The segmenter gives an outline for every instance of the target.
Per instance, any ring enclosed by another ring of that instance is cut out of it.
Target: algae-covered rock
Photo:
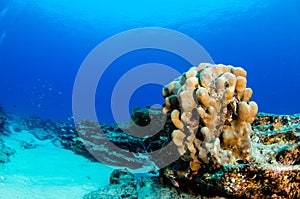
[[[248,162],[237,161],[231,164],[214,169],[208,168],[202,171],[189,173],[181,169],[187,166],[182,159],[187,157],[182,157],[169,166],[160,170],[160,177],[146,177],[132,181],[132,175],[128,175],[128,171],[123,172],[116,172],[111,176],[119,176],[119,173],[123,173],[129,176],[125,178],[130,186],[125,189],[118,180],[123,178],[112,177],[114,184],[100,189],[87,195],[86,198],[101,198],[110,197],[121,198],[121,189],[126,192],[128,197],[135,196],[137,192],[138,198],[156,199],[157,198],[184,198],[188,199],[201,198],[299,198],[300,194],[299,190],[300,184],[299,150],[300,130],[300,115],[278,115],[259,113],[254,121],[252,125],[253,133],[250,138],[252,149],[252,159]],[[129,136],[127,140],[128,147],[135,143]],[[118,134],[115,134],[114,140],[118,140]],[[120,138],[124,139],[126,135],[122,134]]]
[[[122,199],[120,198],[129,199],[206,199],[209,197],[199,196],[193,196],[187,193],[179,193],[175,188],[162,185],[159,181],[159,177],[141,177],[134,179],[132,174],[126,170],[120,169],[112,171],[110,179],[110,184],[97,190],[87,194],[84,197],[84,199]],[[217,199],[222,197],[216,197]]]

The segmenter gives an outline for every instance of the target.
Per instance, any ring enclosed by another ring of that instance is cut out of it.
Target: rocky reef
[[[300,184],[299,146],[300,132],[300,115],[291,115],[293,116],[267,114],[259,113],[253,124],[253,133],[250,137],[252,148],[252,158],[248,163],[237,161],[232,164],[228,164],[212,171],[205,172],[201,171],[189,178],[181,177],[178,176],[182,171],[176,168],[185,161],[179,160],[170,167],[164,170],[161,175],[165,183],[174,184],[170,181],[176,181],[179,189],[195,194],[201,194],[213,196],[222,196],[228,198],[236,197],[237,198],[299,198],[300,194],[299,190]]]
[[[169,182],[180,189],[197,195],[211,193],[227,197],[242,197],[251,198],[274,197],[299,197],[299,182],[300,178],[299,161],[299,133],[297,128],[291,131],[293,124],[297,125],[298,121],[297,116],[267,116],[260,114],[256,117],[258,110],[257,104],[249,99],[252,97],[252,89],[246,87],[246,72],[243,68],[223,65],[200,64],[198,67],[194,67],[162,89],[165,100],[164,112],[169,116],[176,128],[172,133],[172,140],[178,147],[178,151],[182,156],[169,166],[161,170],[161,176],[164,182]],[[270,131],[266,131],[271,124]]]
[[[300,167],[299,163],[300,115],[277,115],[258,113],[258,107],[256,103],[250,100],[252,93],[252,89],[246,87],[246,72],[243,68],[221,65],[201,64],[197,67],[194,67],[164,87],[163,92],[165,99],[165,104],[162,110],[153,113],[166,116],[166,122],[155,141],[158,146],[164,146],[169,142],[174,144],[180,157],[171,164],[159,170],[160,188],[165,190],[167,186],[171,195],[176,188],[177,194],[172,194],[174,198],[216,197],[233,198],[300,198]],[[122,140],[126,139],[126,144],[122,145],[125,150],[137,142],[142,146],[149,146],[148,138],[133,138],[132,136],[123,134]],[[153,116],[148,116],[149,108],[136,110],[133,116],[136,124],[145,124],[145,120],[149,122]],[[142,153],[150,152],[155,148],[147,147],[139,147]],[[155,194],[145,198],[156,198]],[[112,140],[117,140],[118,134]],[[188,197],[181,195],[189,193]]]
[[[115,199],[125,198],[128,199],[173,199],[207,199],[210,197],[202,196],[193,196],[187,193],[180,193],[173,187],[166,186],[160,183],[159,178],[155,177],[141,177],[137,178],[131,173],[125,169],[119,169],[113,171],[110,177],[110,181],[108,185],[90,193],[84,196],[84,199],[108,199],[106,198]],[[220,196],[215,198],[221,198]]]
[[[300,198],[300,114],[290,115],[280,115],[259,113],[257,104],[251,100],[252,94],[252,89],[247,87],[247,73],[243,68],[223,65],[201,64],[197,67],[193,67],[185,73],[164,87],[162,93],[166,103],[161,108],[153,108],[147,107],[134,109],[130,122],[123,124],[108,125],[90,121],[81,121],[76,124],[76,128],[72,125],[61,122],[55,122],[34,117],[24,117],[14,118],[18,122],[13,125],[13,131],[18,132],[25,130],[30,131],[38,140],[51,140],[55,146],[65,148],[94,161],[100,160],[106,164],[123,168],[130,162],[130,169],[138,169],[146,165],[154,165],[144,177],[138,177],[123,169],[116,170],[112,173],[109,185],[86,195],[85,199],[120,198],[136,199],[165,198],[183,198],[187,199],[210,198]],[[5,136],[6,128],[15,116],[6,116],[1,109],[0,114],[0,125],[1,135]],[[0,142],[0,163],[6,163],[13,151]],[[172,145],[171,151],[152,157],[151,153]],[[109,141],[125,153],[118,153],[107,146]],[[173,159],[172,163],[159,167],[166,161]],[[29,143],[24,143],[24,147],[29,148],[34,147]]]
[[[299,154],[300,128],[300,115],[278,115],[259,113],[254,121],[252,125],[253,132],[250,138],[252,149],[252,159],[247,163],[236,160],[233,164],[228,164],[217,169],[208,169],[188,174],[180,169],[184,166],[188,167],[183,156],[178,160],[168,167],[160,170],[160,176],[156,177],[141,178],[135,181],[133,188],[126,192],[127,197],[122,197],[125,189],[120,184],[109,185],[85,196],[92,199],[105,198],[105,194],[110,193],[117,198],[156,198],[160,195],[160,198],[208,198],[212,197],[219,198],[299,198],[300,176],[300,168],[299,164],[300,160]],[[145,185],[147,188],[138,188],[140,183]],[[142,197],[144,193],[148,193],[147,197]],[[128,143],[131,144],[129,138]]]
[[[85,199],[101,199],[109,196],[112,198],[137,198],[141,199],[160,198],[182,198],[189,199],[212,198],[299,198],[300,194],[299,190],[300,186],[300,158],[299,154],[300,136],[300,115],[277,115],[271,114],[259,113],[252,124],[253,133],[250,137],[251,144],[253,150],[252,154],[253,160],[247,163],[243,163],[239,161],[227,165],[211,171],[200,171],[192,176],[182,177],[175,176],[182,173],[180,170],[175,170],[184,162],[180,159],[170,166],[161,170],[160,176],[154,177],[146,177],[133,179],[133,175],[126,171],[124,172],[117,170],[111,175],[114,176],[116,172],[122,174],[131,176],[132,182],[126,190],[124,187],[128,187],[128,183],[121,180],[121,183],[111,183],[107,186],[86,195]]]

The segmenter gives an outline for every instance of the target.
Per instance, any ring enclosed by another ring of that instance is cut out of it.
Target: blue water
[[[244,67],[248,73],[248,86],[254,90],[253,100],[259,104],[259,111],[285,114],[300,113],[299,93],[300,61],[300,2],[296,0],[285,1],[279,0],[267,0],[263,1],[253,0],[236,1],[230,0],[160,1],[156,0],[148,1],[114,1],[110,3],[94,0],[85,1],[81,0],[0,0],[0,65],[1,69],[0,78],[0,104],[9,112],[15,112],[27,115],[34,115],[55,120],[65,120],[72,116],[72,92],[74,80],[82,62],[91,50],[102,41],[116,34],[129,29],[145,27],[160,27],[172,29],[183,33],[194,39],[204,47],[216,63],[221,63]],[[96,96],[96,108],[102,122],[110,123],[114,122],[110,109],[110,98],[114,85],[125,72],[140,64],[151,62],[163,63],[171,66],[180,72],[186,71],[190,66],[186,61],[172,54],[157,50],[138,51],[122,56],[111,65],[99,83]],[[161,94],[161,85],[148,85],[140,88],[133,95],[130,101],[129,110],[137,106],[143,106],[164,103]]]

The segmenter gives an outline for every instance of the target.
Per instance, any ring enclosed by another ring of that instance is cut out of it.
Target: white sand
[[[84,195],[109,183],[109,176],[113,169],[98,163],[94,163],[89,161],[83,157],[76,155],[72,152],[55,146],[49,141],[38,141],[33,135],[25,131],[17,133],[13,132],[12,136],[3,138],[6,145],[12,147],[17,151],[15,156],[11,158],[11,162],[4,165],[4,168],[0,168],[0,199],[78,199],[83,197]],[[31,149],[22,149],[20,146],[20,141],[24,141],[29,142],[30,140],[39,145],[37,148]]]

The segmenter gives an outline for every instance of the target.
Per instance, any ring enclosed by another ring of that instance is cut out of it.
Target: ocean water
[[[300,89],[299,85],[300,69],[300,2],[296,0],[285,1],[279,0],[246,0],[242,1],[224,0],[196,0],[136,1],[132,0],[124,1],[119,0],[107,2],[94,0],[0,0],[0,104],[6,112],[27,116],[35,116],[45,119],[73,124],[72,101],[74,83],[79,70],[83,62],[89,54],[97,45],[118,34],[132,29],[153,27],[173,30],[181,33],[193,39],[203,47],[215,63],[220,63],[243,67],[247,72],[248,86],[252,88],[254,92],[252,99],[257,102],[260,112],[283,114],[300,113]],[[186,71],[192,66],[189,62],[173,53],[158,49],[144,48],[121,55],[111,63],[100,79],[94,96],[95,102],[95,109],[100,122],[111,124],[116,122],[112,112],[111,101],[115,86],[125,73],[142,64],[157,63],[167,65],[181,73]],[[131,112],[133,108],[165,103],[161,95],[162,85],[151,83],[142,85],[132,92],[124,110]],[[102,177],[98,176],[94,181],[77,193],[80,194],[108,182],[106,177],[102,184],[95,182]],[[16,159],[15,167],[23,165],[17,161],[33,164],[34,157],[30,156],[28,160]],[[72,179],[74,191],[82,179],[77,176]],[[47,178],[53,179],[54,173],[46,168]],[[159,69],[153,68],[157,76],[165,76]],[[15,189],[12,184],[0,197],[4,198],[5,193]],[[60,179],[59,183],[55,182],[55,187],[70,181]],[[34,171],[29,168],[23,168],[30,175],[34,175]],[[79,160],[75,158],[78,164],[85,164],[85,160]],[[26,185],[26,180],[20,178],[18,182]],[[167,77],[167,83],[177,76]],[[105,174],[109,175],[110,169],[106,167]],[[85,170],[86,177],[93,173]],[[8,173],[14,174],[15,170],[11,168]],[[40,186],[37,193],[44,193]],[[25,191],[26,187],[19,193],[30,193]],[[124,100],[120,97],[115,103]],[[91,171],[97,167],[92,165]],[[146,77],[147,73],[140,76]],[[140,35],[136,35],[137,41]]]
[[[221,63],[244,67],[248,72],[248,84],[254,91],[253,99],[259,103],[259,111],[273,113],[296,113],[300,111],[298,78],[300,74],[298,67],[299,62],[300,30],[299,26],[300,4],[295,0],[284,2],[279,0],[251,1],[245,1],[237,2],[228,0],[214,1],[169,1],[161,2],[115,1],[111,3],[103,3],[95,1],[84,2],[79,0],[73,1],[64,1],[1,0],[0,9],[0,64],[1,68],[0,103],[7,111],[22,113],[26,115],[36,115],[46,118],[65,120],[72,115],[72,89],[76,75],[83,61],[90,51],[102,41],[120,32],[135,28],[150,27],[162,27],[178,31],[192,38],[201,44],[211,56],[215,63]],[[103,122],[113,123],[114,121],[109,109],[110,103],[110,94],[121,75],[138,64],[153,62],[168,64],[180,72],[186,71],[191,65],[176,56],[149,50],[133,53],[122,57],[111,65],[101,81],[105,82],[105,86],[98,90],[96,96],[99,105],[98,112],[104,114]],[[131,107],[164,103],[161,94],[161,85],[150,85],[143,87],[136,91],[131,100]]]

